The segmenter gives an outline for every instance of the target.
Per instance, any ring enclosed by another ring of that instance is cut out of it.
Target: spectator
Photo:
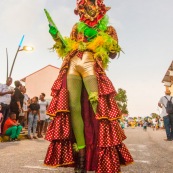
[[[168,138],[164,140],[168,141],[172,141],[173,139],[173,114],[169,114],[169,116],[167,112],[166,113],[166,108],[165,108],[167,104],[168,100],[171,100],[173,104],[173,98],[169,95],[171,95],[171,94],[170,90],[166,90],[165,92],[165,96],[161,97],[158,104],[159,107],[162,108],[162,112],[160,116],[163,117],[164,124],[166,132],[167,137]],[[172,100],[170,99],[172,98]]]
[[[3,119],[2,108],[1,104],[0,107],[0,136],[1,134],[1,127]]]
[[[162,130],[164,127],[163,120],[161,117],[159,122],[161,123],[159,125]]]
[[[3,126],[6,119],[8,118],[10,109],[11,96],[14,92],[15,91],[11,88],[13,87],[10,87],[12,83],[12,78],[10,77],[8,77],[6,81],[6,84],[0,84],[0,103],[2,107],[2,113],[4,118],[3,119],[2,125],[1,126],[1,130],[3,130]]]
[[[152,120],[152,125],[153,131],[156,130],[157,130],[157,120],[158,119],[154,118]]]
[[[28,125],[27,120],[27,115],[29,103],[29,98],[27,94],[26,93],[26,88],[27,87],[23,86],[21,87],[21,91],[24,97],[22,111],[22,115],[24,115],[18,118],[21,118],[21,122],[20,122],[23,126],[23,127],[27,128],[27,123]]]
[[[143,126],[143,130],[146,131],[147,131],[147,126],[148,124],[146,120],[144,120]]]
[[[37,125],[37,121],[40,121],[40,110],[39,112],[40,108],[40,105],[38,103],[38,97],[34,97],[31,102],[31,103],[28,108],[29,108],[29,112],[28,123],[28,139],[32,139],[31,134],[31,130],[33,127],[33,138],[36,139],[37,139],[36,132]]]
[[[13,95],[12,95],[10,107],[10,111],[15,113],[16,115],[16,121],[20,120],[19,119],[19,113],[20,113],[22,112],[23,102],[24,97],[21,91],[22,83],[21,85],[20,81],[15,81],[14,83],[15,85],[15,89],[13,90],[15,90]]]
[[[40,108],[40,122],[38,124],[38,138],[42,138],[44,136],[42,135],[43,127],[44,125],[44,133],[46,133],[47,128],[49,121],[49,116],[46,115],[46,111],[48,106],[48,103],[45,99],[45,94],[43,93],[41,93],[39,102]]]
[[[3,131],[4,134],[10,136],[10,141],[20,140],[18,138],[18,137],[20,133],[21,129],[22,131],[22,127],[16,120],[16,114],[12,112],[11,112],[9,117],[5,122],[4,126]]]
[[[123,130],[125,127],[124,121],[122,120],[120,120],[120,125]]]

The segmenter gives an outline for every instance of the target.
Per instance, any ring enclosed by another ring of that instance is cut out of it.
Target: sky
[[[167,70],[173,59],[173,12],[172,8],[173,4],[173,0],[129,0],[105,0],[106,6],[111,6],[111,10],[107,13],[111,22],[108,22],[116,29],[119,39],[119,43],[125,53],[120,55],[119,59],[111,60],[107,73],[108,76],[113,83],[116,89],[121,88],[127,91],[129,116],[147,116],[154,112],[159,113],[160,111],[157,105],[159,98],[164,95],[165,88],[162,82],[161,82]],[[43,0],[39,1],[33,0],[20,0],[16,1],[12,0],[0,0],[0,7],[0,83],[5,83],[6,75],[6,48],[8,49],[9,59],[9,64],[10,68],[23,33],[25,36],[23,45],[29,45],[34,47],[34,52],[28,52],[20,51],[17,57],[12,75],[13,80],[18,80],[50,64],[57,67],[60,67],[62,60],[58,58],[55,52],[51,52],[49,49],[54,43],[48,32],[48,23],[44,13],[44,7],[48,10],[62,34],[64,36],[69,36],[72,26],[80,19],[73,12],[76,5],[76,0],[66,0],[61,1],[57,0]]]

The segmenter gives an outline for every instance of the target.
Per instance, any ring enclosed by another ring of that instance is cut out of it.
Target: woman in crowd
[[[16,115],[16,121],[20,120],[19,119],[19,113],[23,112],[22,111],[23,103],[24,96],[21,91],[22,83],[21,85],[20,81],[16,81],[14,82],[15,86],[14,93],[11,98],[10,109],[10,111],[15,113]]]

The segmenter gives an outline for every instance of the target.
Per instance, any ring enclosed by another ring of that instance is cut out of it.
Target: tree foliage
[[[160,116],[158,114],[154,113],[151,114],[152,118],[158,118]]]
[[[126,90],[124,90],[121,88],[119,88],[117,94],[115,98],[117,102],[117,104],[123,115],[124,114],[128,114],[129,112],[128,113],[127,103],[127,99]]]

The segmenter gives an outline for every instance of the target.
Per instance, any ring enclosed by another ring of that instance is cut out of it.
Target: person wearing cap
[[[170,100],[172,101],[172,102],[173,104],[173,99],[171,96],[171,94],[170,90],[166,90],[165,92],[165,96],[161,97],[158,103],[158,105],[161,109],[162,107],[162,111],[160,115],[163,119],[164,123],[164,125],[166,132],[167,138],[163,140],[169,141],[172,141],[173,139],[173,114],[169,114],[166,112],[166,108],[165,108],[167,104],[168,100]],[[171,99],[172,98],[172,99],[172,100]]]

